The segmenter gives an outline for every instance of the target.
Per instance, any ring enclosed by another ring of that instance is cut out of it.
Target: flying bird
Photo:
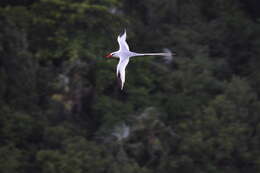
[[[126,41],[126,31],[125,29],[123,34],[118,36],[117,40],[119,44],[119,50],[111,53],[105,56],[107,58],[113,58],[111,57],[119,58],[119,62],[117,66],[117,70],[116,72],[117,76],[121,81],[121,89],[122,91],[124,86],[125,80],[125,70],[130,58],[132,57],[141,56],[163,56],[170,57],[175,54],[170,53],[172,52],[162,53],[136,53],[129,50],[129,47]]]

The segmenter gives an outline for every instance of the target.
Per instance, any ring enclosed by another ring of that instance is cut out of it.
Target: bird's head
[[[112,57],[117,58],[118,57],[116,52],[113,52],[105,56],[107,58],[114,58]]]

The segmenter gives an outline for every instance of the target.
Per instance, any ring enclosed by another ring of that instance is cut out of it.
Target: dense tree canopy
[[[12,1],[2,0],[0,4],[0,165],[0,172],[7,173],[80,173],[84,172],[97,173],[155,173],[159,172],[170,173],[174,172],[187,173],[193,172],[232,173],[256,173],[260,171],[260,42],[260,18],[258,1],[230,0],[142,0],[32,0]],[[116,36],[126,28],[130,49],[142,52],[154,51],[159,53],[164,47],[178,53],[172,60],[156,57],[141,57],[132,59],[127,68],[126,83],[123,91],[118,87],[115,72],[117,60],[102,58],[106,54],[118,48]]]

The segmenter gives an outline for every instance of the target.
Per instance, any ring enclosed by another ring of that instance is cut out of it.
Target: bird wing
[[[128,50],[129,52],[129,47],[126,41],[126,29],[121,37],[120,34],[117,39],[119,46],[119,50],[122,51]]]
[[[121,89],[122,91],[125,81],[125,70],[127,65],[129,61],[129,57],[125,58],[120,58],[119,62],[117,66],[117,76],[121,81]]]

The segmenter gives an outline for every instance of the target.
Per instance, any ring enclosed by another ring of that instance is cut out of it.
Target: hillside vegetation
[[[259,2],[255,0],[248,1],[238,0],[121,0],[28,0],[14,1],[2,0],[0,6],[0,172],[5,173],[158,173],[260,173],[260,23]],[[103,58],[107,54],[117,50],[118,46],[116,38],[126,27],[127,39],[131,50],[138,52],[161,52],[165,47],[178,53],[169,61],[161,57],[143,57],[133,58],[127,67],[125,88],[122,92],[117,84],[116,73],[117,60]]]

